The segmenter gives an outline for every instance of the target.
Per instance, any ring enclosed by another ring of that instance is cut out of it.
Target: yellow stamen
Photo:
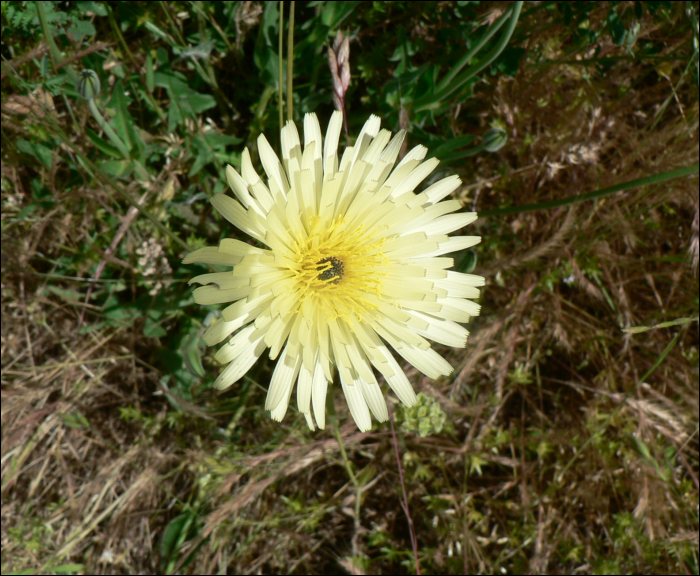
[[[358,320],[377,307],[365,298],[365,294],[380,294],[385,272],[379,272],[379,267],[390,265],[389,261],[382,251],[383,239],[373,242],[372,234],[365,232],[362,226],[348,231],[346,219],[336,218],[329,227],[318,227],[318,219],[312,220],[308,234],[300,233],[293,243],[291,259],[296,265],[292,270],[295,277],[300,304],[310,298],[323,310],[329,319],[354,315]]]

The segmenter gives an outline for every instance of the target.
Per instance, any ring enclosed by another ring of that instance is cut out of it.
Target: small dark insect
[[[344,265],[342,261],[335,257],[326,257],[317,262],[317,270],[322,272],[318,276],[319,279],[337,285],[344,274]]]

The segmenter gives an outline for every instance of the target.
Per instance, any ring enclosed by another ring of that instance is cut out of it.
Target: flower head
[[[442,255],[472,247],[481,240],[475,236],[446,236],[476,220],[476,213],[452,213],[462,207],[457,200],[441,201],[461,184],[457,175],[444,178],[417,195],[414,190],[437,167],[437,159],[423,160],[428,149],[417,145],[394,167],[405,133],[401,131],[392,139],[389,130],[380,130],[380,118],[372,115],[354,143],[338,158],[338,144],[342,123],[342,113],[333,113],[324,142],[316,115],[305,115],[303,150],[295,124],[289,121],[281,133],[282,163],[262,134],[258,140],[259,155],[267,177],[264,183],[253,167],[248,149],[243,152],[241,174],[229,165],[225,174],[237,200],[223,193],[212,197],[212,204],[232,224],[259,242],[260,248],[235,239],[223,239],[218,247],[205,247],[188,255],[183,263],[206,263],[233,267],[232,271],[203,274],[190,281],[203,285],[194,291],[195,302],[206,305],[233,302],[223,310],[223,318],[208,329],[203,338],[209,346],[228,340],[216,353],[216,360],[227,365],[214,384],[221,389],[229,387],[246,373],[268,347],[270,359],[278,359],[271,379],[265,407],[278,422],[285,416],[295,382],[298,408],[313,430],[312,406],[317,426],[325,427],[325,396],[336,366],[348,406],[360,430],[371,429],[370,411],[378,421],[388,420],[387,406],[372,367],[382,375],[402,402],[411,407],[416,401],[416,394],[388,346],[431,379],[451,373],[453,367],[431,347],[429,340],[453,347],[465,347],[469,331],[460,325],[479,313],[480,307],[474,302],[484,278],[452,271],[453,259]]]

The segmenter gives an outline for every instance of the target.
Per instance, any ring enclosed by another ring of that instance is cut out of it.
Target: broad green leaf
[[[132,119],[128,111],[128,103],[125,95],[125,91],[121,80],[117,80],[115,84],[112,97],[108,106],[115,108],[115,115],[112,121],[114,129],[122,140],[131,151],[135,149],[141,151],[145,146],[138,133],[135,127]]]
[[[16,145],[19,150],[37,159],[47,168],[51,168],[53,153],[49,148],[41,143],[31,142],[20,138],[17,141]]]
[[[116,158],[123,159],[123,156],[115,146],[100,137],[99,135],[89,128],[86,127],[85,130],[88,137],[99,150],[108,155]]]

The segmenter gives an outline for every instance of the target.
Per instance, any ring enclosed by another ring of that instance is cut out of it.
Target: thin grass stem
[[[278,79],[278,109],[280,132],[284,125],[284,115],[283,111],[284,105],[284,96],[283,92],[284,78],[283,69],[284,71],[283,45],[284,17],[283,13],[284,5],[284,0],[279,1],[279,22],[278,45],[278,60],[279,64]]]
[[[394,448],[397,461],[397,465],[402,489],[402,506],[406,515],[409,529],[416,568],[416,574],[421,575],[418,554],[418,548],[417,539],[413,522],[410,513],[407,495],[401,461],[396,433],[394,423],[393,412],[390,399],[387,399],[387,404]]]
[[[34,3],[36,7],[37,13],[45,40],[49,48],[49,51],[56,70],[58,70],[64,59],[53,37],[49,28],[44,6],[43,2],[38,1]],[[66,70],[68,75],[77,86],[79,79],[77,72],[70,65],[66,65]]]
[[[617,192],[624,191],[651,184],[656,184],[689,175],[698,173],[699,167],[699,163],[664,173],[633,180],[588,193],[536,204],[522,205],[490,210],[479,211],[479,216],[483,217],[500,216],[512,214],[518,214],[531,211],[545,210],[608,196]]]
[[[138,65],[137,61],[125,40],[120,28],[117,23],[115,16],[109,4],[104,5],[108,16],[112,30],[116,35],[123,52],[128,56],[132,63],[134,70],[139,70],[140,66]],[[167,122],[167,115],[148,89],[143,92],[163,124]]]
[[[290,11],[288,29],[287,62],[287,117],[288,121],[293,121],[293,70],[294,48],[294,25],[295,1],[293,0],[290,6]]]

